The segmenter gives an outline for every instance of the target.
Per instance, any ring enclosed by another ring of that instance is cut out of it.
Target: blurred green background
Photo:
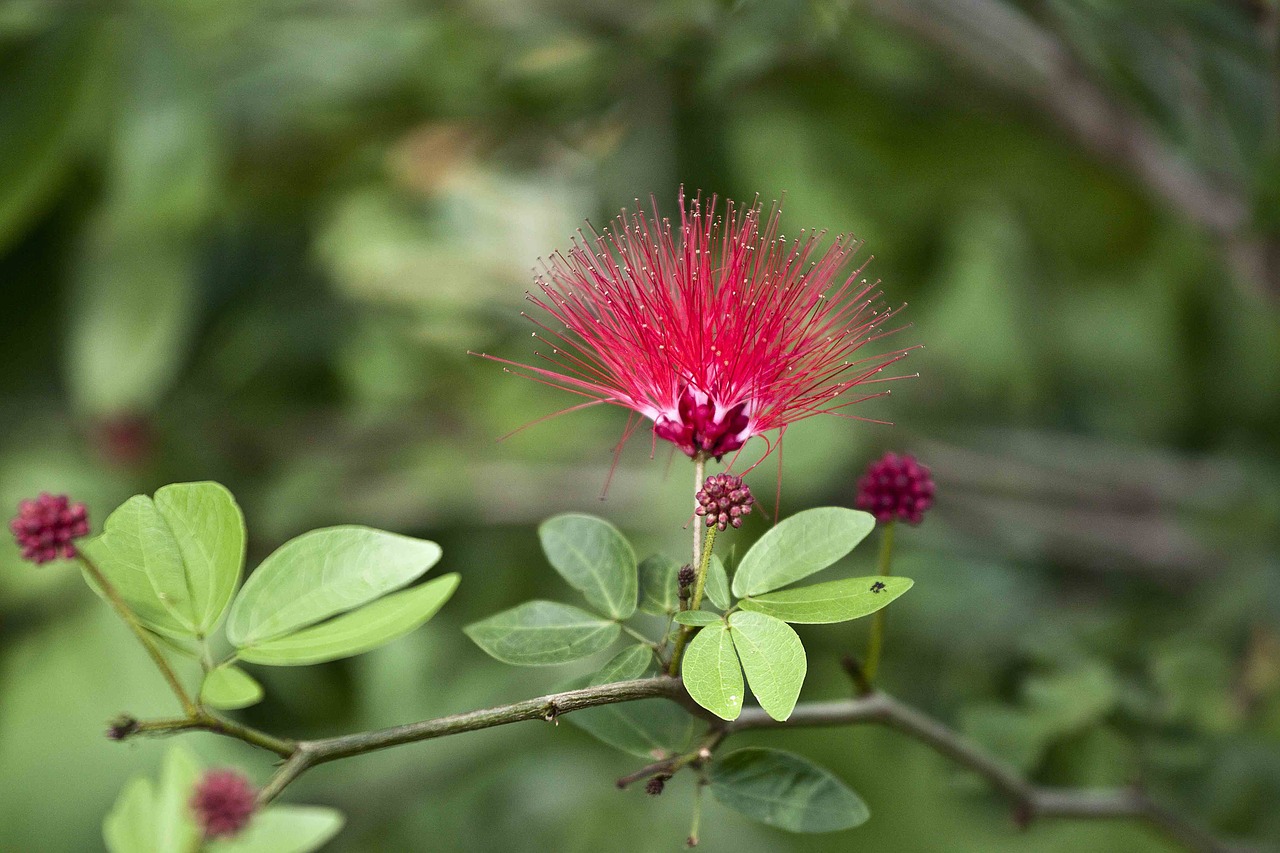
[[[648,550],[684,553],[688,463],[633,441],[602,504],[598,499],[625,416],[616,410],[575,413],[497,443],[499,435],[573,401],[465,354],[469,348],[527,359],[530,327],[518,316],[535,258],[567,244],[575,228],[653,193],[669,213],[679,184],[744,199],[785,195],[784,226],[851,231],[865,239],[890,301],[909,301],[912,380],[861,410],[896,427],[814,418],[789,432],[782,478],[782,512],[852,501],[860,468],[886,447],[914,453],[933,468],[940,499],[922,527],[902,532],[898,570],[917,584],[890,612],[885,688],[965,731],[1045,784],[1100,785],[1142,780],[1158,798],[1229,837],[1280,840],[1280,168],[1275,1],[821,0],[619,3],[596,0],[138,0],[131,2],[0,1],[0,496],[4,507],[45,488],[85,498],[97,523],[122,499],[175,480],[219,479],[239,497],[250,523],[250,566],[287,538],[321,524],[356,521],[438,540],[464,583],[449,606],[420,632],[355,660],[304,669],[255,668],[269,695],[246,719],[285,734],[337,733],[489,705],[551,690],[583,670],[504,668],[464,640],[459,626],[533,596],[564,597],[566,589],[538,554],[534,524],[566,508],[606,515]],[[314,770],[287,797],[338,806],[350,819],[333,850],[676,850],[687,832],[688,779],[655,800],[612,784],[637,764],[572,727],[525,724],[400,749]],[[23,565],[6,536],[0,563],[0,850],[98,850],[101,818],[128,776],[156,768],[164,743],[111,744],[101,734],[109,716],[168,714],[172,700],[131,639],[69,569]],[[1125,823],[1050,822],[1017,831],[1005,803],[922,747],[886,731],[856,728],[742,738],[807,752],[862,792],[874,817],[849,833],[799,839],[751,824],[710,802],[705,850],[1156,851],[1171,849],[1147,829]],[[812,660],[804,698],[847,696],[837,659],[865,643],[865,622],[802,630]],[[186,740],[209,762],[236,762],[260,782],[271,772],[265,757],[203,734]],[[845,561],[845,572],[871,573],[874,542]],[[758,494],[774,494],[773,460],[752,475]],[[744,544],[765,528],[758,514],[732,541]]]

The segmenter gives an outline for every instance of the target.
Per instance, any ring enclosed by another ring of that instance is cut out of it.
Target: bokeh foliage
[[[851,502],[858,471],[883,446],[911,451],[933,466],[939,505],[921,529],[900,532],[901,572],[917,582],[891,614],[885,686],[958,725],[1047,784],[1112,784],[1140,778],[1159,796],[1228,834],[1280,838],[1280,320],[1274,294],[1233,260],[1231,245],[1158,195],[1124,162],[1091,151],[1017,87],[892,23],[888,2],[416,2],[412,0],[63,3],[0,2],[0,361],[0,502],[48,489],[89,499],[96,521],[125,498],[171,482],[212,479],[229,485],[251,516],[250,566],[305,529],[350,521],[437,540],[466,583],[427,628],[356,660],[262,672],[269,699],[246,713],[255,723],[301,736],[385,725],[522,697],[559,686],[566,674],[498,667],[465,639],[460,626],[558,588],[539,554],[535,524],[563,510],[606,515],[648,552],[683,553],[689,466],[636,438],[598,503],[624,416],[595,409],[494,439],[572,401],[510,378],[466,349],[524,358],[532,348],[519,312],[535,258],[566,245],[574,229],[652,192],[670,210],[678,184],[744,198],[786,194],[786,227],[823,227],[864,237],[891,300],[910,302],[913,379],[862,412],[898,422],[891,428],[821,418],[795,427],[783,455],[782,511]],[[349,819],[334,849],[618,849],[670,849],[684,835],[688,779],[654,801],[611,785],[636,759],[599,746],[576,727],[525,725],[430,743],[318,770],[297,785],[297,801],[336,805]],[[113,713],[164,714],[169,699],[126,633],[68,572],[28,568],[7,541],[0,546],[0,770],[0,849],[93,850],[102,817],[127,777],[160,766],[163,744],[109,744],[100,733]],[[1193,168],[1238,187],[1249,213],[1245,236],[1275,240],[1278,212],[1273,4],[1182,0],[1026,2],[1009,5],[1059,37],[1095,82]],[[799,840],[750,825],[711,802],[703,836],[709,849],[1165,850],[1163,842],[1131,825],[1057,823],[1018,833],[1002,804],[928,752],[885,731],[797,732],[762,743],[819,757],[867,799],[872,821],[841,836]],[[838,655],[863,646],[866,624],[800,630],[811,659],[806,697],[843,695]],[[268,766],[235,745],[196,735],[187,743],[208,763],[239,761],[262,781]],[[759,496],[774,494],[773,460],[751,476]],[[732,540],[741,550],[766,528],[760,512]],[[871,549],[832,571],[870,575]]]

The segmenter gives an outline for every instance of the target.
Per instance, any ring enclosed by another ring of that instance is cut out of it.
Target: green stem
[[[695,610],[699,609],[704,593],[706,578],[717,532],[717,528],[711,526],[707,531],[707,536],[698,565],[694,591],[690,604],[690,609]]]
[[[872,683],[876,675],[882,654],[885,629],[885,610],[882,608],[874,613],[865,665],[863,669],[867,682]],[[879,557],[878,573],[881,577],[891,576],[891,566],[894,544],[895,520],[891,520],[884,526]]]
[[[196,717],[198,709],[181,684],[177,675],[146,629],[139,621],[119,593],[96,565],[82,553],[77,555],[80,563],[95,582],[117,614],[127,625],[143,646],[179,701],[185,713],[190,717]]]
[[[694,501],[695,515],[692,524],[693,528],[692,543],[692,566],[699,570],[695,582],[695,592],[687,609],[696,609],[700,606],[701,596],[705,581],[705,570],[703,566],[703,556],[705,552],[702,545],[702,527],[701,518],[695,514],[699,505],[696,495],[703,485],[706,457],[700,453],[693,458],[695,468]],[[686,626],[680,631],[675,644],[667,673],[672,676],[678,675],[681,656],[693,630]],[[714,542],[714,529],[708,534],[708,547]]]

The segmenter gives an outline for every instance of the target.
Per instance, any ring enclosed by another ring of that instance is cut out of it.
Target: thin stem
[[[698,507],[697,493],[703,488],[706,457],[700,453],[693,458],[695,468],[694,497],[694,511],[692,542],[692,560],[691,564],[697,572],[695,583],[695,590],[686,609],[696,610],[700,606],[702,594],[705,583],[706,567],[709,562],[710,548],[714,542],[715,528],[708,528],[708,540],[706,550],[702,545],[702,527],[701,518],[695,514]],[[678,674],[683,651],[694,630],[685,625],[680,631],[674,647],[668,668],[668,674],[674,677]]]
[[[185,713],[190,717],[195,717],[199,710],[182,685],[177,675],[146,629],[139,621],[119,593],[92,560],[80,552],[77,556],[81,564],[97,585],[119,617],[124,621],[143,646],[179,701]]]
[[[700,839],[700,827],[702,812],[702,795],[704,785],[702,779],[695,780],[694,795],[694,802],[692,813],[690,833],[686,843],[689,848],[698,846]]]
[[[885,608],[874,612],[865,665],[862,670],[868,683],[872,683],[877,673],[882,653],[885,629]],[[883,577],[890,577],[896,520],[890,520],[884,527],[879,555],[878,574]]]
[[[705,468],[705,457],[700,453],[694,456],[694,494],[693,505],[695,512],[699,505],[696,495],[703,487]],[[702,527],[699,523],[700,518],[695,515],[693,522],[692,545],[692,565],[697,566],[701,555],[701,539]]]

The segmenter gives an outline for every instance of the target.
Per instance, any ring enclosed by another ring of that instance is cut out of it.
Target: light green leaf
[[[676,612],[672,620],[679,624],[689,626],[704,626],[713,624],[718,622],[722,622],[722,616],[713,612],[701,610],[688,610]]]
[[[496,659],[508,664],[537,666],[564,663],[602,651],[616,640],[622,630],[617,623],[603,619],[579,608],[550,601],[534,600],[464,627],[464,632],[483,650]]]
[[[728,577],[723,563],[718,556],[712,555],[710,559],[704,589],[704,595],[717,607],[722,610],[727,610],[731,602]]]
[[[105,819],[103,829],[105,845],[110,853],[154,853],[155,804],[153,787],[149,779],[138,777],[128,782]]]
[[[655,615],[667,615],[675,613],[679,608],[678,574],[682,564],[665,555],[655,554],[642,561],[638,567],[640,596],[639,610]]]
[[[638,644],[627,648],[617,654],[589,680],[591,685],[599,685],[641,678],[654,662],[654,654],[649,646]]]
[[[217,709],[232,710],[251,706],[262,700],[264,693],[262,686],[245,671],[231,664],[224,664],[213,669],[206,674],[200,692],[201,701]]]
[[[600,518],[581,514],[565,514],[548,519],[539,528],[539,536],[543,550],[552,565],[570,585],[582,592],[587,601],[616,619],[625,619],[634,613],[637,605],[638,584],[636,558],[630,544],[614,526]]]
[[[742,609],[766,614],[787,622],[802,624],[826,624],[847,621],[871,614],[890,603],[912,587],[913,580],[901,577],[866,577],[840,580],[774,592],[743,599],[738,603]]]
[[[361,654],[415,630],[431,618],[453,594],[461,580],[458,574],[451,573],[409,589],[390,594],[372,603],[295,633],[239,649],[238,656],[248,662],[280,666],[313,664]]]
[[[708,775],[711,792],[721,803],[755,820],[790,832],[815,833],[838,831],[861,825],[870,817],[864,802],[837,777],[802,756],[778,750],[761,748],[743,748],[730,753],[711,763]]]
[[[231,607],[226,630],[228,639],[238,648],[257,646],[344,611],[356,608],[416,580],[438,561],[442,552],[436,543],[360,526],[340,526],[311,531],[289,541],[268,556],[246,581]]]
[[[245,829],[238,836],[206,842],[204,849],[208,853],[310,853],[321,848],[342,829],[344,822],[342,814],[334,809],[310,806],[274,805],[256,814]]]
[[[682,676],[686,690],[698,704],[725,720],[735,720],[742,711],[744,690],[743,676],[728,627],[722,622],[702,629],[687,646],[682,663]]]
[[[778,619],[759,613],[737,611],[729,616],[730,634],[749,685],[764,711],[777,720],[786,720],[794,709],[807,671],[806,655],[801,640],[792,628]]]
[[[230,603],[240,579],[244,563],[246,531],[242,512],[231,494],[225,487],[212,481],[167,485],[155,493],[154,504],[173,534],[180,551],[190,592],[197,630],[206,635],[218,624]]]
[[[662,699],[648,699],[639,701],[582,709],[564,718],[606,744],[639,757],[655,760],[684,752],[688,747],[697,726],[695,718],[676,704]],[[598,685],[637,678],[654,673],[656,664],[651,649],[643,645],[635,645],[621,652],[588,680],[577,682],[574,686]]]
[[[108,516],[102,533],[79,546],[142,621],[156,631],[179,636],[190,636],[197,632],[180,546],[150,497],[133,496]],[[99,595],[103,594],[87,572],[86,579]]]
[[[732,591],[740,598],[757,595],[777,589],[826,568],[849,553],[875,526],[874,518],[869,513],[837,507],[824,507],[804,511],[785,519],[762,536],[741,560],[733,580]]]
[[[195,757],[183,747],[173,746],[166,752],[160,779],[155,795],[154,850],[158,853],[184,853],[194,849],[199,833],[191,814],[189,805],[192,792],[201,772],[201,768]]]

